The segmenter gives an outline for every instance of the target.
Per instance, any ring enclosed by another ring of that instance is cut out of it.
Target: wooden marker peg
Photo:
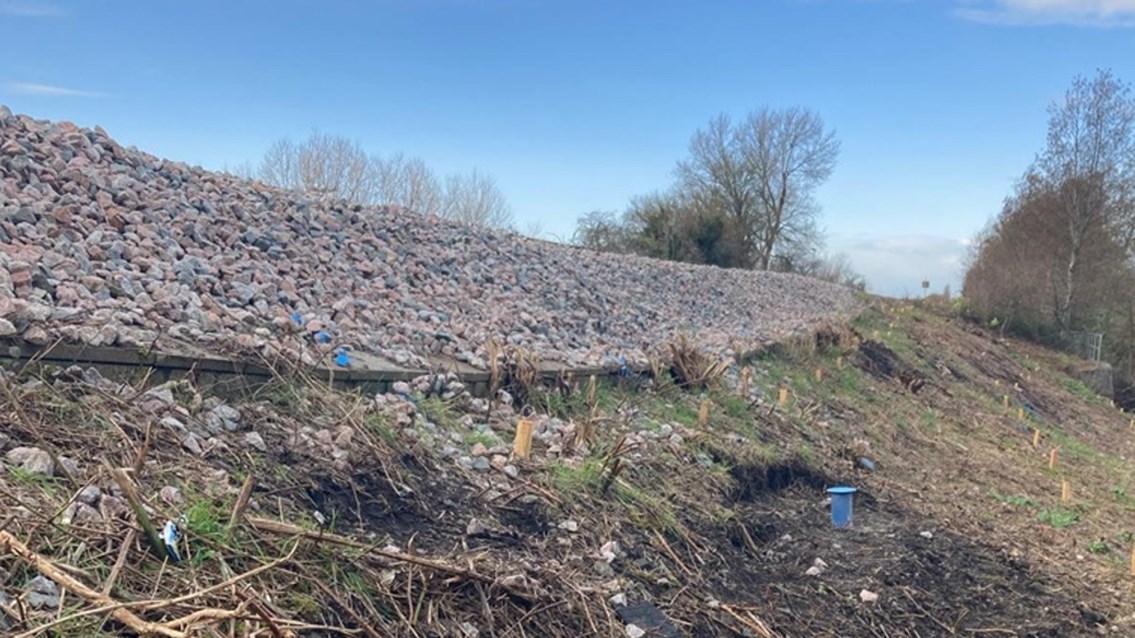
[[[1054,448],[1050,451],[1049,460],[1049,469],[1054,470],[1057,462],[1058,448]]]
[[[1024,409],[1023,407],[1019,407],[1017,412],[1017,416],[1018,420],[1024,420],[1025,416],[1024,413]]]
[[[533,434],[533,430],[534,422],[529,419],[520,419],[517,424],[515,435],[513,453],[520,458],[526,458],[530,456]]]
[[[703,399],[699,407],[698,423],[699,428],[704,428],[708,425],[709,407],[709,401]]]
[[[751,368],[746,367],[741,370],[740,388],[742,397],[747,399],[749,397],[751,376],[752,372]]]
[[[821,368],[817,368],[814,374],[816,383],[817,382],[821,382],[823,379],[823,371]]]
[[[1071,491],[1069,482],[1065,479],[1062,484],[1061,500],[1063,504],[1068,504],[1071,500]]]
[[[786,405],[788,401],[788,389],[783,387],[779,388],[778,403],[782,406]]]
[[[1135,547],[1133,547],[1131,559],[1131,575],[1135,577]]]
[[[1009,406],[1009,397],[1006,393],[1006,395],[1003,395],[1003,406],[1006,408],[1010,407]]]
[[[838,356],[836,360],[837,368],[842,369],[844,363],[843,358],[842,356]]]
[[[1032,444],[1034,448],[1039,447],[1041,436],[1041,431],[1038,429],[1034,429],[1033,441]]]

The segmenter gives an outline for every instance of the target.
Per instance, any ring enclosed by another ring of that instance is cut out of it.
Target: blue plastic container
[[[831,495],[832,500],[831,507],[831,517],[833,526],[838,529],[848,528],[852,526],[853,510],[853,495],[857,492],[857,488],[842,486],[828,488],[827,492]]]

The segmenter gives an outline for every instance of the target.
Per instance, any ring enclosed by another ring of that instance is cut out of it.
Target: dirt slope
[[[853,323],[771,349],[758,359],[728,372],[721,386],[702,392],[683,391],[664,379],[632,378],[612,389],[566,379],[559,389],[509,386],[510,397],[525,396],[535,433],[530,459],[509,455],[519,405],[470,399],[453,378],[427,378],[380,398],[332,393],[311,379],[289,378],[239,402],[201,396],[190,383],[138,391],[77,369],[38,379],[7,377],[0,383],[0,448],[6,457],[0,476],[0,626],[7,633],[71,636],[132,635],[146,622],[164,635],[638,636],[628,622],[656,636],[1081,636],[1131,633],[1132,480],[1127,458],[1133,453],[1129,419],[1062,373],[1067,358],[1022,343],[994,341],[977,327],[915,307],[881,302]],[[184,514],[180,563],[154,557],[119,482],[132,486],[157,527]],[[852,530],[832,530],[823,488],[838,483],[859,487]],[[1069,482],[1071,500],[1061,503],[1062,481]]]

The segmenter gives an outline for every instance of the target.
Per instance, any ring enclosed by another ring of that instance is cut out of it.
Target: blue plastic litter
[[[323,330],[321,330],[314,333],[314,338],[317,342],[325,344],[330,343],[331,339],[331,335]]]
[[[165,523],[162,532],[162,540],[165,546],[169,558],[176,562],[181,561],[178,545],[183,536],[179,523],[184,526],[187,522],[186,516],[180,516],[177,522],[170,520]]]
[[[625,357],[621,356],[617,358],[620,366],[618,373],[620,377],[631,377],[631,372]]]
[[[342,367],[346,367],[350,366],[350,359],[346,351],[342,348],[340,348],[337,353],[335,358],[335,362],[338,366]]]
[[[297,312],[291,314],[291,320],[298,325],[302,327],[305,323],[303,318],[301,314]]]
[[[844,486],[838,486],[827,489],[827,493],[831,495],[832,500],[831,509],[831,518],[833,526],[838,529],[851,528],[853,516],[853,495],[857,492],[856,488]]]

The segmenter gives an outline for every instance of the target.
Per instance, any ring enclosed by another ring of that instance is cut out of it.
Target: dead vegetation
[[[1128,564],[1135,478],[1119,459],[1134,452],[1126,418],[1099,399],[1073,392],[1054,355],[1018,344],[1000,344],[918,309],[885,306],[863,315],[855,325],[825,328],[785,343],[738,367],[676,349],[696,384],[672,383],[664,363],[652,377],[611,386],[592,379],[564,378],[547,388],[525,372],[539,365],[523,353],[500,353],[494,387],[524,398],[513,407],[478,415],[510,443],[521,414],[532,426],[554,418],[570,424],[558,455],[538,438],[511,476],[495,465],[481,473],[441,455],[437,441],[466,430],[458,402],[429,414],[438,397],[421,396],[383,412],[370,397],[330,390],[317,379],[287,375],[233,406],[241,415],[236,431],[223,430],[193,454],[163,414],[191,425],[206,423],[219,402],[185,381],[157,391],[106,383],[86,371],[4,378],[0,391],[1,450],[34,446],[46,451],[59,472],[42,476],[8,462],[0,476],[0,626],[13,635],[374,636],[626,636],[626,622],[660,622],[658,636],[1094,636],[1100,623],[1128,630]],[[836,484],[859,486],[854,532],[832,530],[822,501],[824,488]],[[181,520],[180,562],[154,547],[145,528]],[[62,587],[57,604],[45,605],[30,589],[40,574]],[[1061,502],[1061,481],[1073,484],[1071,502]],[[437,440],[422,435],[425,420],[440,430]],[[1046,467],[1051,448],[1060,449],[1057,468]],[[819,576],[805,574],[818,558],[826,565]],[[903,376],[925,379],[916,393]],[[876,603],[860,599],[863,590],[879,594]]]

